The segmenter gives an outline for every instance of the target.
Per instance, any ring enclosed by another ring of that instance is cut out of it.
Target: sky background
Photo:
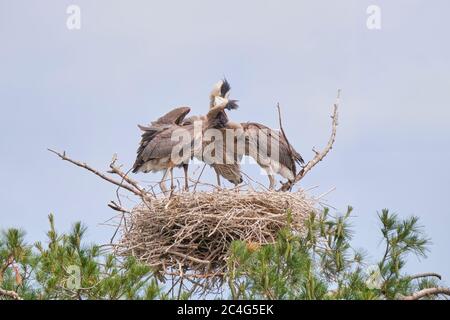
[[[404,217],[418,215],[433,243],[429,257],[420,261],[412,257],[407,269],[411,272],[437,271],[450,283],[449,223],[450,159],[450,43],[448,39],[450,2],[445,0],[327,1],[220,1],[202,0],[178,1],[44,0],[36,1],[0,0],[0,218],[0,228],[21,227],[27,231],[29,241],[43,240],[48,227],[47,216],[52,211],[59,229],[66,230],[78,219],[88,224],[88,241],[108,243],[113,230],[100,224],[114,215],[106,204],[115,198],[115,187],[84,171],[58,159],[45,149],[66,150],[70,156],[106,170],[114,152],[127,169],[133,164],[140,134],[136,124],[145,124],[174,107],[185,105],[192,106],[192,114],[203,114],[208,106],[208,96],[213,84],[225,75],[232,85],[232,97],[240,100],[240,109],[229,114],[234,121],[256,121],[277,128],[276,102],[282,105],[285,130],[290,140],[307,161],[313,157],[312,147],[322,148],[329,137],[331,108],[338,88],[343,89],[337,140],[331,153],[300,183],[303,188],[317,187],[310,192],[315,196],[336,187],[326,201],[342,213],[349,204],[354,207],[355,248],[366,248],[373,262],[381,256],[382,248],[376,212],[386,207]],[[66,9],[71,3],[81,7],[81,29],[69,31],[66,26]],[[373,4],[381,7],[381,31],[366,28],[367,7]],[[267,180],[254,165],[245,165],[245,172],[267,184]],[[159,180],[160,174],[138,176],[143,180]],[[214,177],[208,169],[207,179]]]

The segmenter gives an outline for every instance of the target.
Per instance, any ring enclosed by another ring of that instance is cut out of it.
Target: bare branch
[[[279,124],[280,130],[288,146],[288,150],[292,163],[295,163],[295,158],[292,149],[291,145],[286,135],[282,125],[281,113],[281,109],[279,103],[277,103],[278,114],[279,120]],[[295,172],[294,173],[295,175]]]
[[[130,213],[130,211],[122,207],[113,201],[112,201],[108,204],[108,208],[109,207],[114,210],[117,211],[124,213]]]
[[[193,192],[195,193],[197,186],[203,173],[206,166],[206,162],[203,166],[203,167],[195,183],[193,188]]]
[[[450,296],[450,288],[440,287],[437,287],[433,288],[429,288],[421,290],[409,296],[405,296],[400,299],[404,300],[418,300],[425,297],[442,294],[445,295]]]
[[[124,181],[131,185],[142,194],[146,194],[146,192],[138,183],[138,182],[128,177],[128,173],[133,169],[128,170],[126,173],[122,172],[118,166],[117,167],[115,163],[117,159],[118,158],[114,158],[110,165],[111,170],[107,172],[109,173],[116,174],[120,176],[122,178],[122,182],[121,183]]]
[[[336,134],[338,123],[338,110],[341,90],[338,90],[337,98],[334,104],[333,115],[331,116],[332,120],[332,129],[330,137],[328,142],[326,146],[322,151],[318,151],[313,148],[315,155],[313,159],[309,161],[297,175],[292,183],[288,183],[284,184],[281,190],[284,191],[288,190],[293,187],[294,184],[298,182],[318,163],[323,160],[323,159],[329,152],[332,148],[336,138]]]
[[[0,290],[0,296],[2,296],[10,298],[14,300],[23,300],[16,292],[2,289],[1,287]]]
[[[129,185],[128,184],[124,184],[104,174],[84,163],[78,162],[80,161],[73,160],[66,156],[65,152],[62,153],[62,154],[58,152],[51,149],[47,150],[55,154],[61,158],[62,160],[67,161],[77,166],[85,169],[93,173],[103,179],[118,186],[122,187],[127,190],[140,197],[143,197],[144,195],[141,190],[136,188],[133,184]],[[128,182],[125,178],[124,180]]]
[[[412,275],[407,277],[408,279],[412,280],[420,278],[431,277],[435,277],[439,279],[440,281],[442,278],[443,277],[439,274],[430,272],[431,273],[424,273]]]

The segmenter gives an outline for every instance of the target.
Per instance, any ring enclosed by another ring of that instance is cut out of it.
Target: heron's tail
[[[292,149],[294,159],[298,164],[303,165],[305,163],[304,160],[300,154],[296,151],[295,150],[291,144],[291,151]]]

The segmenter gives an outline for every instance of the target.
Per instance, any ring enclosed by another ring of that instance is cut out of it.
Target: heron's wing
[[[258,148],[258,152],[262,152],[263,154],[273,158],[272,154],[272,143],[278,142],[278,160],[281,164],[285,166],[295,173],[296,171],[296,167],[295,162],[302,164],[304,163],[303,159],[299,153],[295,149],[285,138],[283,134],[264,125],[257,123],[250,123],[243,123],[242,125],[247,134],[247,143],[251,143]],[[266,143],[263,144],[260,140],[260,129],[266,136]]]
[[[186,107],[180,107],[182,108],[177,108],[171,111],[157,120],[151,123],[151,125],[149,126],[138,125],[139,129],[143,131],[141,137],[142,137],[140,145],[138,152],[139,153],[146,147],[148,143],[150,143],[157,134],[166,130],[170,129],[175,124],[180,124],[186,115],[190,112],[190,108]]]
[[[141,136],[141,140],[137,151],[138,155],[143,151],[146,147],[154,138],[157,134],[163,131],[171,128],[171,125],[157,124],[158,125],[150,126],[144,126],[138,125],[139,128],[143,131]]]
[[[153,132],[157,132],[162,131],[171,127],[171,124],[162,124],[154,122],[150,125],[151,126],[138,125],[139,129],[145,132],[151,131]]]
[[[300,164],[304,164],[304,160],[302,157],[289,142],[286,138],[282,133],[282,132],[277,131],[273,131],[279,136],[280,146],[280,153],[282,150],[281,151],[282,147],[284,152],[285,150],[286,154],[288,154],[292,153],[292,159],[296,162]],[[294,169],[295,167],[295,162],[293,165]]]
[[[156,121],[152,122],[152,126],[155,126],[163,124],[181,124],[181,123],[187,114],[192,110],[188,107],[180,107],[175,109],[174,109],[164,115],[156,120]]]
[[[164,131],[157,134],[147,145],[142,151],[142,161],[145,162],[154,159],[159,159],[171,156],[173,151],[176,146],[178,150],[184,149],[182,150],[193,151],[188,147],[192,146],[193,136],[191,130],[184,129],[176,126]],[[175,135],[179,137],[182,133],[187,135],[181,139],[176,139]],[[177,133],[176,130],[184,130]]]
[[[297,172],[296,173],[295,155],[295,151],[291,145],[291,149],[285,139],[281,138],[279,140],[279,163],[290,169],[294,174],[294,176]],[[282,137],[281,133],[278,137]],[[292,151],[292,156],[291,154]]]
[[[190,107],[181,107],[172,110],[161,117],[154,121],[148,126],[138,125],[139,128],[143,131],[162,131],[168,129],[175,124],[179,125],[190,111]]]

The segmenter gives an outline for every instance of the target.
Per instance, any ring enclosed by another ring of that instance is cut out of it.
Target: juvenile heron
[[[287,179],[289,183],[293,182],[297,173],[296,164],[304,164],[303,158],[286,139],[283,134],[268,127],[262,124],[253,122],[241,123],[245,134],[245,155],[252,157],[257,162],[260,167],[266,171],[269,179],[269,189],[273,190],[276,184],[275,174],[278,174]]]
[[[255,160],[261,168],[265,170],[269,178],[269,189],[274,189],[276,183],[275,174],[279,174],[290,182],[294,180],[297,172],[296,163],[300,164],[304,164],[304,160],[301,156],[287,140],[283,134],[268,127],[262,124],[254,122],[240,123],[236,123],[229,121],[225,112],[219,116],[227,119],[225,128],[243,130],[245,139],[245,147],[243,152],[236,145],[234,149],[239,163],[243,155],[249,156]],[[228,97],[231,87],[225,78],[217,84],[211,93],[211,104],[214,104],[214,96]]]
[[[137,157],[132,169],[133,173],[142,172],[147,173],[152,172],[165,171],[159,184],[162,191],[166,194],[167,190],[165,183],[168,174],[170,174],[171,184],[171,190],[174,186],[173,181],[173,167],[183,167],[184,171],[185,184],[184,188],[188,190],[188,162],[191,155],[190,154],[175,160],[172,156],[172,149],[180,142],[172,141],[172,136],[177,129],[184,128],[190,132],[193,140],[193,125],[182,125],[182,121],[190,111],[190,107],[181,107],[172,110],[149,125],[151,126],[138,126],[142,131],[140,146],[137,151]]]
[[[219,129],[221,134],[221,139],[218,141],[214,141],[215,157],[216,161],[210,164],[216,173],[218,187],[221,187],[220,175],[236,186],[243,182],[239,161],[235,148],[240,134],[242,134],[242,128],[240,124],[230,121],[224,110],[217,113],[213,127],[215,129]],[[238,106],[236,100],[228,100],[231,88],[227,80],[224,79],[215,84],[210,94],[210,110],[220,103],[225,99],[235,110]],[[233,133],[233,141],[230,145],[226,135]]]
[[[150,126],[138,126],[143,131],[140,145],[137,151],[137,157],[132,169],[134,173],[141,172],[147,173],[152,172],[164,171],[163,177],[159,184],[164,194],[168,191],[164,183],[169,173],[171,184],[171,191],[174,187],[173,172],[173,167],[183,167],[185,183],[184,188],[188,190],[188,165],[189,161],[195,153],[194,147],[199,139],[201,139],[205,131],[216,126],[220,123],[219,115],[226,109],[231,110],[238,106],[234,102],[227,99],[222,99],[217,105],[210,109],[206,116],[203,119],[200,130],[196,130],[195,123],[189,121],[183,122],[186,115],[190,112],[190,108],[186,107],[177,108],[171,111],[150,124]],[[181,142],[174,138],[180,135],[181,132],[183,137]],[[183,151],[181,155],[173,150],[179,150]]]

